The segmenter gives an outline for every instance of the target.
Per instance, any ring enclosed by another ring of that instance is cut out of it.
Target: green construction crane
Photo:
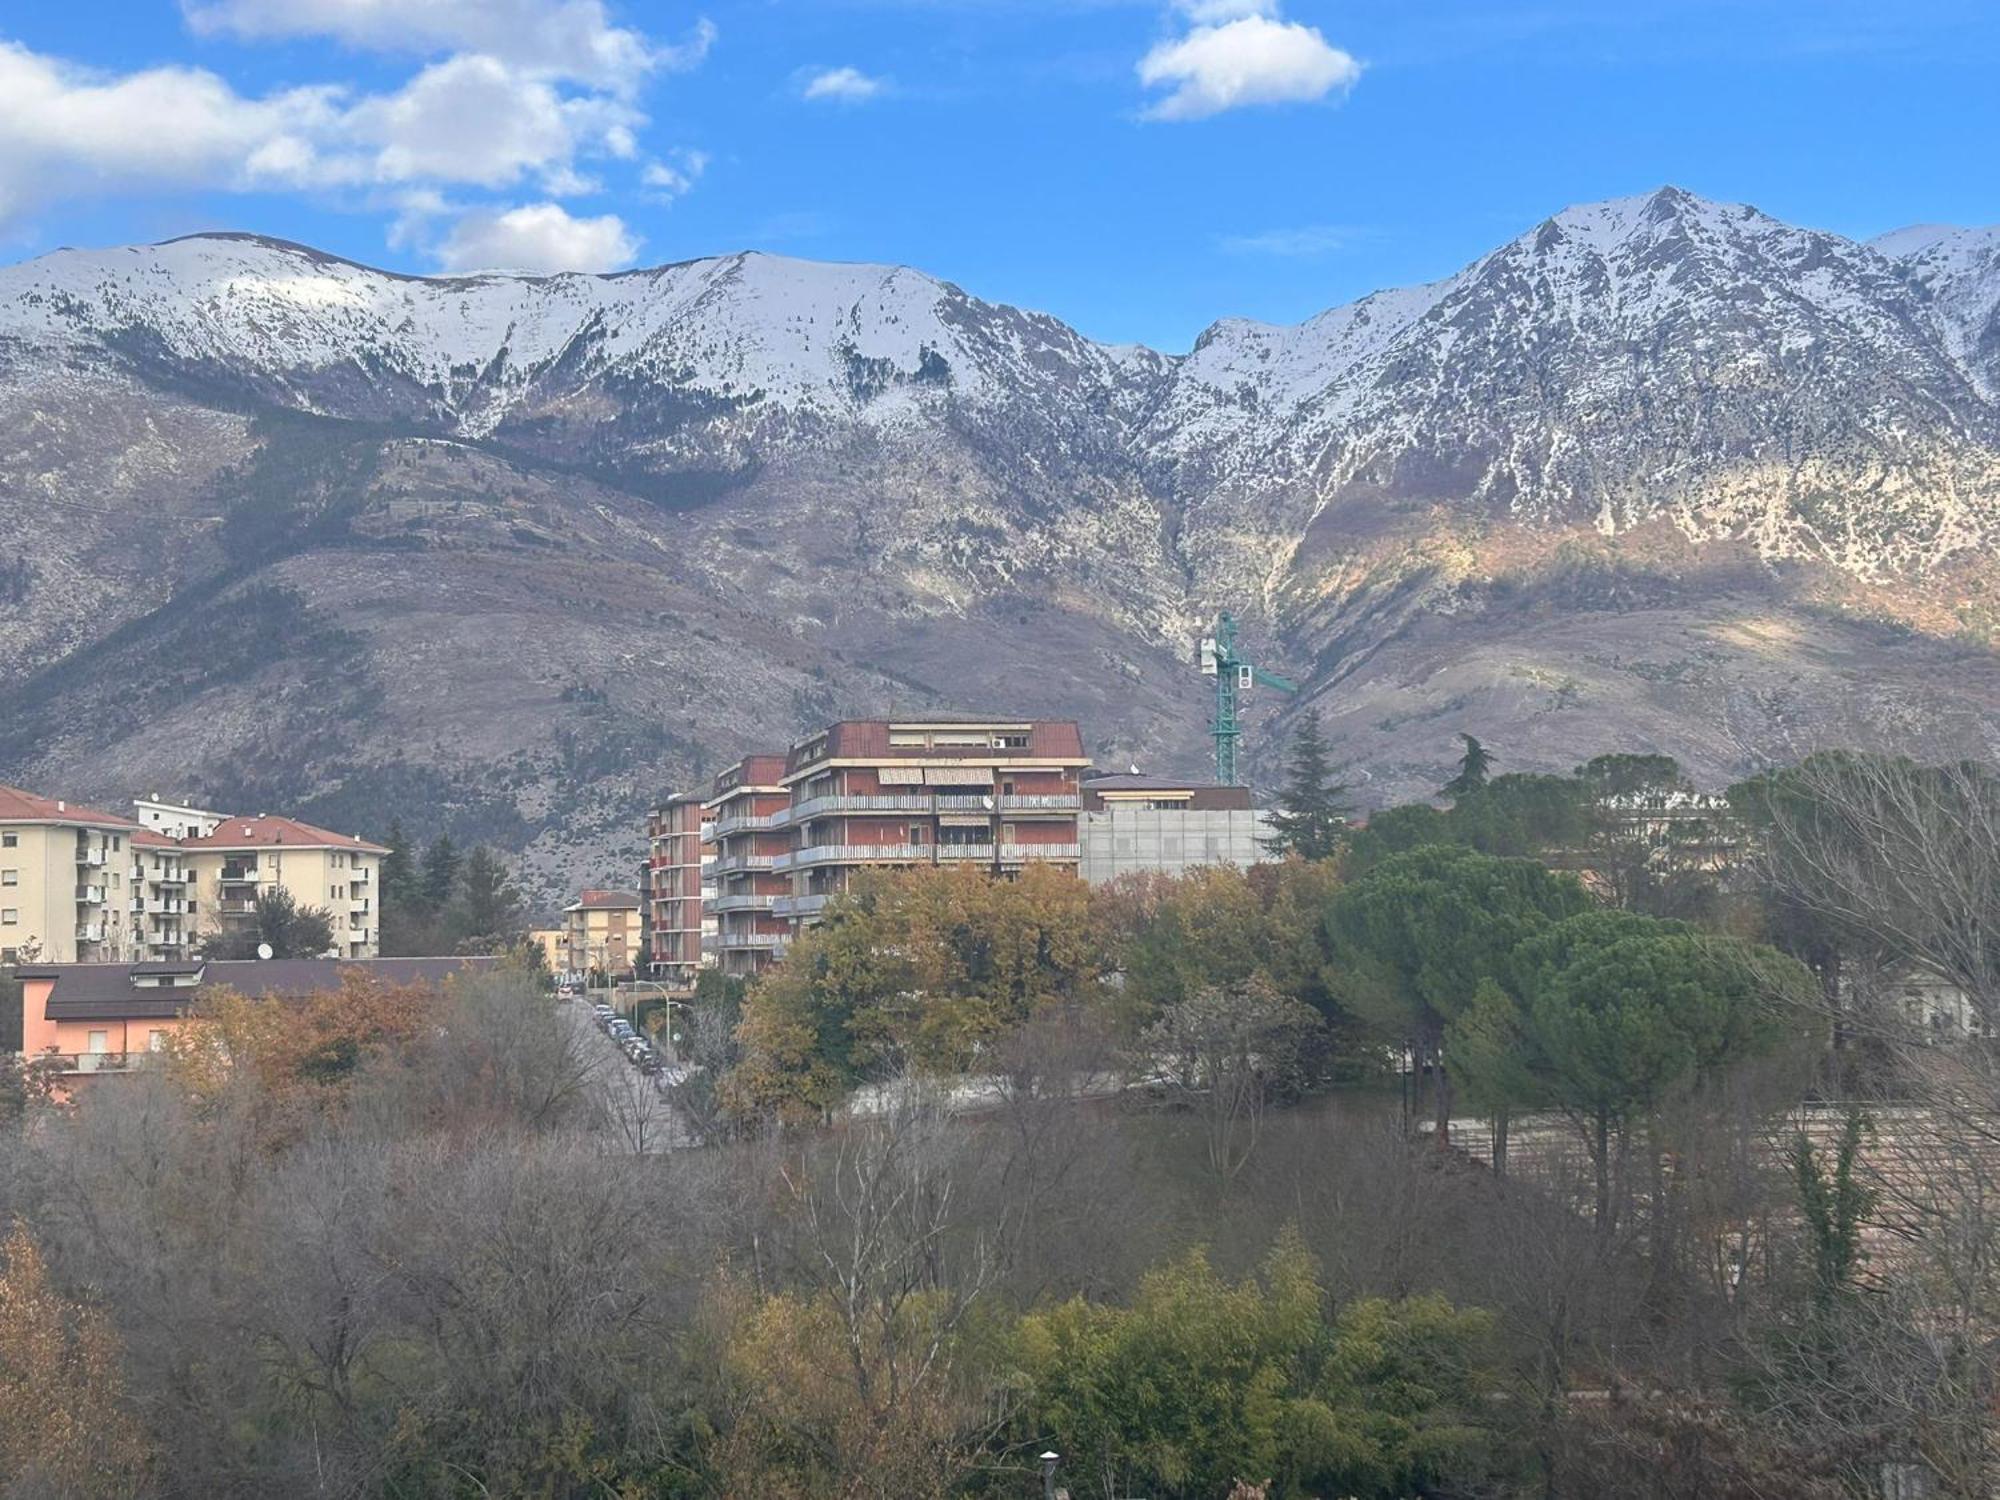
[[[1203,639],[1200,646],[1201,672],[1216,679],[1214,716],[1211,729],[1215,747],[1216,782],[1226,785],[1239,785],[1237,762],[1242,731],[1238,714],[1240,700],[1255,683],[1291,694],[1299,690],[1292,681],[1241,659],[1236,652],[1236,623],[1229,612],[1218,615],[1212,635]]]

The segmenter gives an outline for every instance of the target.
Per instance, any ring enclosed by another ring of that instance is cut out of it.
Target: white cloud
[[[650,162],[642,170],[640,182],[656,196],[670,200],[684,195],[691,190],[706,168],[710,158],[706,152],[682,148],[671,152],[663,159]]]
[[[604,91],[566,91],[553,79],[488,56],[463,54],[429,65],[393,92],[360,96],[339,85],[292,89],[252,99],[205,70],[169,67],[119,75],[101,74],[0,41],[0,226],[57,200],[120,192],[189,190],[358,190],[475,187],[497,190],[532,182],[546,195],[571,195],[596,189],[579,163],[634,158],[643,118],[629,102]],[[700,169],[684,157],[680,169],[689,186]]]
[[[852,66],[841,66],[814,73],[802,84],[802,97],[808,101],[827,100],[845,102],[859,102],[878,96],[885,87],[884,81],[867,75]]]
[[[637,256],[641,242],[617,216],[573,217],[560,204],[541,202],[501,210],[477,209],[464,214],[434,253],[443,269],[454,272],[500,269],[545,272],[600,272],[629,266]]]
[[[614,25],[602,0],[183,0],[183,9],[195,30],[254,39],[325,36],[357,48],[422,55],[474,51],[541,74],[625,91],[653,69],[688,67],[700,62],[715,38],[714,26],[702,19],[683,42],[663,46],[635,30]]]
[[[1280,8],[1277,0],[1176,0],[1175,8],[1196,25],[1218,25],[1247,16],[1277,16]]]
[[[1289,258],[1310,258],[1332,253],[1348,246],[1356,237],[1355,231],[1346,227],[1327,225],[1311,225],[1292,228],[1271,230],[1253,234],[1223,237],[1219,242],[1220,248],[1231,254],[1266,255]]]
[[[1200,119],[1246,105],[1311,102],[1353,86],[1362,69],[1350,54],[1329,44],[1317,28],[1278,19],[1275,4],[1251,5],[1223,0],[1194,0],[1184,8],[1196,23],[1185,36],[1156,45],[1138,64],[1139,79],[1148,87],[1171,87],[1171,92],[1146,109],[1147,118],[1172,121]]]

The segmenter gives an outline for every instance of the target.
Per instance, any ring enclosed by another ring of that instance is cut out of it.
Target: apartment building
[[[129,927],[134,951],[126,956],[135,961],[183,961],[191,956],[196,940],[192,875],[187,853],[175,838],[142,826],[129,836]]]
[[[225,813],[162,800],[156,792],[133,801],[133,818],[145,829],[173,840],[202,837],[211,833],[229,816]]]
[[[586,889],[564,912],[565,969],[572,972],[597,972],[614,976],[631,975],[642,957],[639,943],[640,921],[640,899],[628,893],[599,889]]]
[[[1272,830],[1268,812],[1252,807],[1250,788],[1201,781],[1134,774],[1091,777],[1082,783],[1081,876],[1092,884],[1102,884],[1126,874],[1155,873],[1178,877],[1198,867],[1224,864],[1242,867],[1268,860]]]
[[[138,826],[122,816],[0,785],[0,963],[110,962],[133,955],[136,947],[128,886],[131,839]]]
[[[785,780],[788,756],[758,753],[746,757],[716,777],[705,811],[711,825],[713,860],[713,895],[704,901],[704,915],[713,914],[716,924],[714,943],[718,967],[729,976],[750,976],[768,965],[785,942],[791,929],[789,920],[777,913],[777,904],[792,891],[791,878],[779,872],[779,861],[790,851],[789,814],[791,795]]]
[[[208,834],[179,840],[190,875],[191,916],[197,919],[200,933],[250,933],[255,927],[257,897],[261,891],[282,888],[303,908],[324,908],[330,913],[338,956],[351,959],[375,958],[380,950],[380,864],[388,849],[355,836],[342,835],[283,816],[231,817],[224,817]]]
[[[719,922],[713,904],[718,894],[713,855],[707,848],[714,827],[701,793],[682,793],[669,798],[649,819],[650,856],[647,893],[650,915],[648,954],[651,976],[672,988],[691,991],[702,967],[716,963]]]

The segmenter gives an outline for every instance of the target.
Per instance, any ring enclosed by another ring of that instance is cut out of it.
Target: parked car
[[[636,1033],[628,1022],[619,1017],[608,1024],[607,1029],[615,1040],[622,1044],[625,1040],[636,1037]]]
[[[591,1010],[600,1023],[607,1023],[616,1015],[611,1006],[602,1002],[593,1003]]]

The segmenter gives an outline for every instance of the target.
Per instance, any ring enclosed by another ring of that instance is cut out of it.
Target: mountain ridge
[[[1217,607],[1237,610],[1256,649],[1298,677],[1315,705],[1381,797],[1422,791],[1466,722],[1528,764],[1556,764],[1580,736],[1682,754],[1711,779],[1780,753],[1814,719],[1857,740],[1983,751],[1992,742],[2000,487],[2000,230],[1905,229],[1865,244],[1668,188],[1555,213],[1438,282],[1379,291],[1290,326],[1220,318],[1182,355],[1108,343],[910,268],[734,253],[608,275],[408,277],[263,237],[230,234],[42,256],[0,273],[0,506],[16,537],[0,558],[0,772],[89,794],[166,780],[333,817],[393,806],[410,826],[483,829],[526,853],[529,878],[550,892],[629,852],[644,802],[835,713],[994,706],[1078,713],[1105,754],[1192,770],[1202,762],[1202,691],[1186,652]],[[68,673],[155,715],[92,733],[35,701]],[[270,640],[246,644],[230,626],[231,600]],[[1267,776],[1283,714],[1255,740]]]

